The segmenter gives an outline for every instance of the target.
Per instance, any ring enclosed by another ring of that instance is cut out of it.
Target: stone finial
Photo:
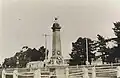
[[[54,17],[54,22],[52,27],[53,31],[58,30],[62,29],[61,28],[58,22],[58,17]]]
[[[55,17],[55,20],[58,20],[58,17]]]

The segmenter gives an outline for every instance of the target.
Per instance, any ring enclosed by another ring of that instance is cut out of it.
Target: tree
[[[86,63],[85,64],[86,60],[86,38],[79,37],[77,41],[72,43],[72,52],[70,54],[71,59],[70,60],[69,64],[72,65],[85,65]],[[93,45],[94,41],[90,40],[92,39],[87,38],[88,42],[88,53],[89,57],[88,55],[89,60],[88,60],[90,63],[91,65],[91,58],[95,58],[95,54],[91,52],[96,48],[92,47],[95,45]]]
[[[114,26],[113,30],[117,38],[115,40],[117,43],[118,47],[120,47],[120,22],[115,22],[117,23],[114,23],[115,28]]]
[[[41,46],[38,50],[34,48],[33,49],[26,47],[22,47],[27,49],[25,51],[21,50],[21,51],[16,53],[13,57],[7,58],[4,60],[3,67],[21,67],[19,68],[24,67],[26,67],[26,65],[28,62],[35,61],[44,61],[45,57],[45,53],[46,47],[45,49],[43,45],[42,48]],[[47,49],[47,55],[49,51]]]
[[[1,66],[6,68],[7,67],[11,67],[11,68],[16,66],[16,59],[13,57],[9,57],[11,58],[6,58],[4,59],[4,63],[2,65],[4,66]]]
[[[101,53],[102,54],[97,57],[101,57],[103,65],[104,63],[105,62],[109,63],[110,61],[110,56],[113,51],[112,52],[113,49],[108,47],[108,45],[107,44],[114,38],[106,39],[102,36],[98,34],[97,36],[98,40],[97,42],[98,46],[96,47],[98,47],[98,51],[96,51]]]
[[[117,46],[115,46],[112,48],[112,52],[109,58],[111,59],[115,59],[111,62],[118,62],[118,59],[120,59],[120,51],[119,53],[120,49],[120,22],[116,22],[115,24],[114,22],[114,26],[113,30],[116,37],[117,38],[113,38],[110,40],[114,40],[116,42]]]

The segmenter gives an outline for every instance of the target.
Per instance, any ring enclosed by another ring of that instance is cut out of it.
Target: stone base
[[[53,65],[51,64],[46,67],[49,69],[49,70],[51,74],[52,75],[56,75],[57,78],[66,78],[66,69],[68,66],[68,64]]]
[[[68,64],[55,64],[57,65],[52,64],[48,64],[47,67],[50,68],[65,68],[69,66]]]

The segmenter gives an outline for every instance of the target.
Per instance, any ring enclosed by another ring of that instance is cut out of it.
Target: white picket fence
[[[101,65],[97,66],[99,65],[95,66],[91,65],[87,66],[80,66],[82,65],[78,66],[79,65],[75,66],[72,66],[66,67],[65,72],[63,75],[55,74],[50,74],[50,71],[43,68],[44,69],[36,69],[20,68],[15,68],[3,69],[2,74],[2,78],[6,78],[6,75],[12,75],[13,77],[14,78],[19,78],[19,76],[24,76],[26,78],[26,77],[37,78],[50,78],[54,76],[54,77],[59,78],[57,77],[61,78],[59,77],[64,78],[109,78],[114,77],[119,78],[120,76],[120,64],[114,64],[112,65]],[[47,74],[42,74],[42,73],[46,73]]]
[[[118,63],[115,64],[111,64],[113,65],[108,64],[104,65],[100,65],[92,66],[94,65],[83,66],[85,65],[81,66],[76,65],[78,66],[70,66],[69,69],[69,75],[70,73],[69,78],[76,78],[74,77],[79,78],[119,78],[120,76],[120,64]]]

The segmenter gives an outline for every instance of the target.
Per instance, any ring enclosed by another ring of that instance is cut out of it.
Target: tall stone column
[[[52,28],[53,33],[52,37],[53,35],[52,44],[52,51],[51,64],[62,64],[63,62],[63,60],[61,50],[61,45],[60,32],[61,27],[60,26],[57,21],[57,18],[55,18],[55,23],[54,21]]]

